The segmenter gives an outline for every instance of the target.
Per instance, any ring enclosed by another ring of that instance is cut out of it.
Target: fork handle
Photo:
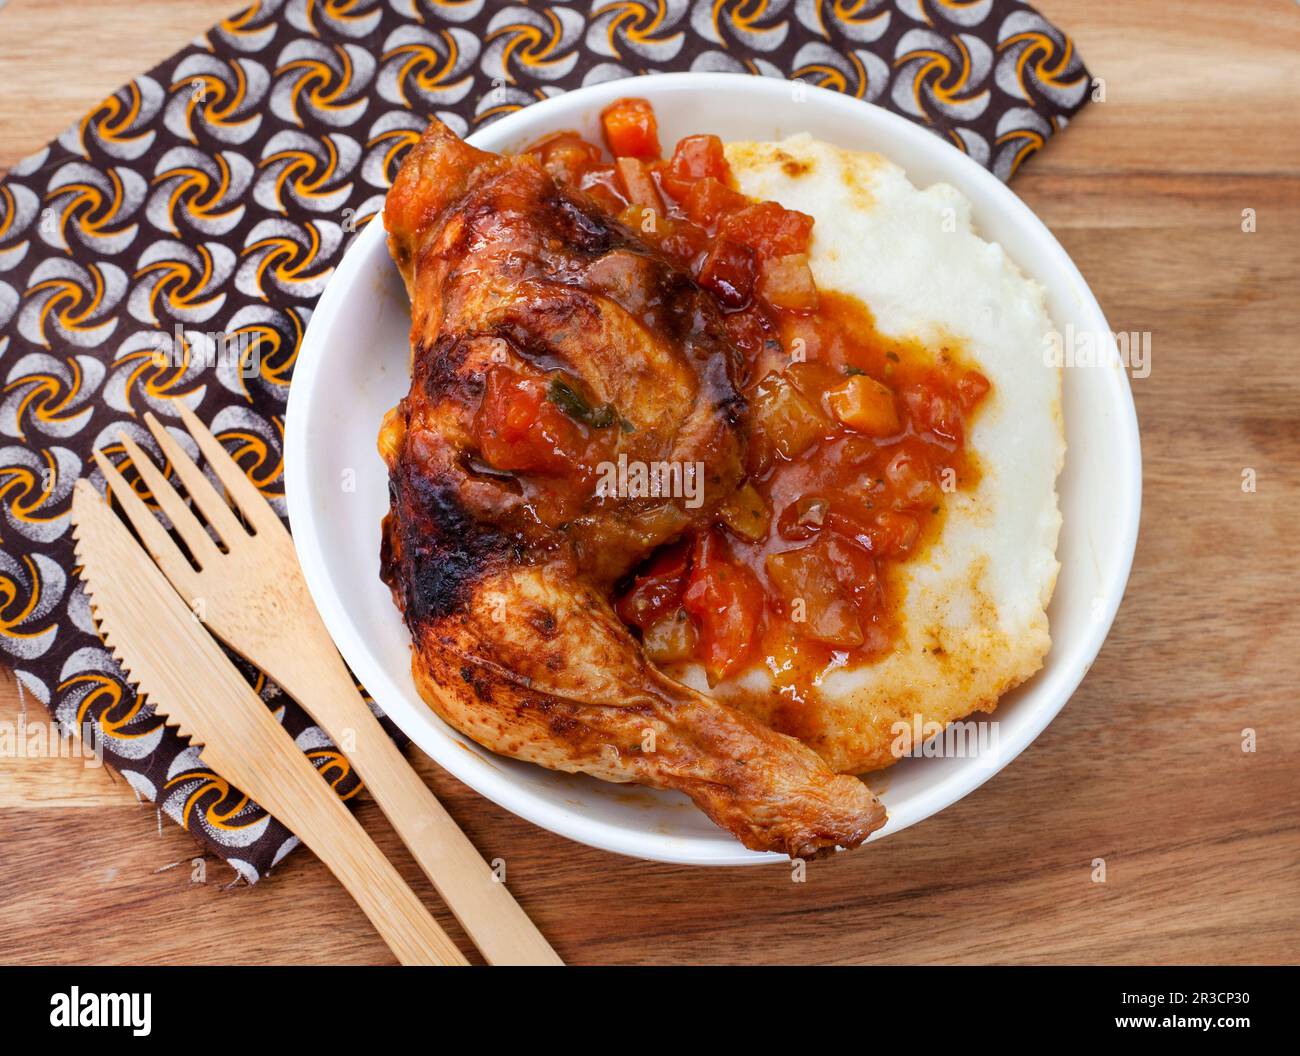
[[[304,634],[293,663],[277,674],[278,684],[303,705],[337,745],[354,744],[346,752],[372,796],[486,961],[492,965],[560,966],[562,961],[391,739],[358,692],[347,669],[321,623],[318,634]]]

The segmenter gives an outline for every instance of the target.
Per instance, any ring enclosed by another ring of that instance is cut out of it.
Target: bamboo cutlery
[[[78,559],[100,630],[133,682],[166,720],[192,737],[206,763],[281,820],[317,854],[345,886],[401,961],[407,964],[465,964],[465,959],[202,626],[261,669],[297,701],[346,753],[379,806],[489,964],[559,965],[556,954],[393,743],[362,699],[311,601],[288,531],[255,486],[194,414],[177,402],[177,413],[231,502],[219,493],[173,435],[149,413],[144,420],[192,502],[188,504],[144,451],[125,434],[120,439],[138,474],[189,555],[104,454],[93,455],[107,483],[148,554],[86,479],[77,482],[72,514]]]

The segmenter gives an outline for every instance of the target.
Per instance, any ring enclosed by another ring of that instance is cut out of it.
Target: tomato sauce
[[[954,347],[929,348],[884,337],[876,330],[869,309],[851,297],[817,288],[808,263],[814,219],[773,202],[754,202],[737,191],[717,136],[688,136],[663,158],[652,108],[644,100],[624,99],[601,115],[606,150],[572,132],[551,136],[528,150],[560,184],[585,192],[605,211],[687,268],[721,305],[730,337],[744,355],[750,431],[746,482],[720,512],[716,522],[658,550],[621,586],[614,603],[621,618],[641,635],[648,656],[659,664],[700,661],[713,684],[763,662],[781,684],[798,692],[829,668],[872,661],[889,650],[896,634],[896,569],[936,537],[946,494],[976,482],[979,468],[964,446],[968,427],[990,387],[986,378],[963,365]],[[539,399],[537,391],[504,403],[490,382],[485,456],[500,468],[548,473],[580,462],[591,430],[556,413],[565,401]],[[526,456],[505,450],[512,441],[542,438]]]

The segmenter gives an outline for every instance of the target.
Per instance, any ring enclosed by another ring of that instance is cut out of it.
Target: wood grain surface
[[[1300,6],[1293,2],[1038,0],[1040,9],[1069,32],[1107,93],[1017,179],[1014,187],[1056,233],[1092,285],[1115,329],[1153,333],[1152,373],[1133,383],[1144,444],[1145,494],[1142,531],[1127,597],[1100,657],[1064,712],[1012,766],[944,813],[868,849],[810,865],[805,883],[793,883],[788,866],[713,871],[631,861],[566,842],[493,806],[422,758],[415,764],[486,856],[506,859],[511,889],[567,962],[1077,962],[1174,963],[1294,962],[1300,958],[1300,587],[1300,351]],[[302,850],[256,888],[239,885],[219,861],[196,859],[195,843],[108,772],[73,759],[0,758],[0,962],[391,963],[387,949],[319,862]],[[12,0],[0,8],[0,170],[40,146],[128,77],[161,60],[234,6],[222,0],[149,0],[131,3]],[[371,803],[359,815],[417,890],[429,890]],[[16,722],[22,705],[10,679],[0,690],[0,721]],[[1242,232],[1243,209],[1256,210],[1257,232]],[[1242,752],[1244,728],[1256,731],[1257,751]],[[1255,470],[1257,491],[1242,491],[1244,469]],[[1093,882],[1095,858],[1106,860],[1106,882]],[[439,920],[457,937],[455,922],[438,906]]]

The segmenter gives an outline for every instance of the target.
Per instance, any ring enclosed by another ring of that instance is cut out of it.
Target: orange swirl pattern
[[[104,172],[82,162],[73,162],[63,166],[51,179],[45,195],[50,211],[42,235],[49,244],[67,250],[72,238],[98,255],[110,256],[125,250],[135,239],[140,226],[133,219],[144,201],[148,181],[132,169],[116,165]]]
[[[201,54],[184,59],[176,68],[170,90],[171,96],[165,111],[165,123],[171,132],[192,143],[197,143],[202,134],[224,143],[243,144],[258,133],[264,118],[258,109],[268,90],[270,74],[266,67],[248,58],[238,57],[223,61],[211,55]]]
[[[116,159],[132,160],[149,151],[158,133],[150,126],[162,105],[163,93],[158,83],[147,75],[136,79],[102,103],[82,120],[76,128],[72,142],[76,143],[77,152],[86,155],[93,147]]]
[[[360,158],[360,146],[351,138],[334,132],[318,137],[294,131],[276,133],[266,144],[259,165],[261,172],[255,184],[254,195],[260,204],[285,214],[292,207],[318,212],[334,212],[343,208],[351,194],[352,184],[348,178]]]
[[[83,354],[59,357],[39,352],[33,352],[14,360],[10,366],[0,390],[0,431],[21,441],[41,435],[56,437],[73,437],[83,429],[93,413],[92,397],[96,394],[105,375],[103,362]]]
[[[584,25],[583,17],[567,7],[553,6],[541,10],[522,6],[511,6],[499,12],[488,24],[481,64],[481,69],[495,81],[516,85],[527,79],[549,82],[560,79],[572,73],[579,59],[577,47]]]
[[[108,759],[133,789],[254,883],[297,845],[292,833],[217,775],[140,701],[97,636],[75,569],[68,529],[70,490],[81,475],[105,491],[92,449],[122,463],[121,431],[159,456],[141,417],[146,410],[175,426],[177,400],[199,413],[272,505],[283,513],[283,412],[300,343],[315,303],[352,237],[378,210],[402,158],[434,113],[462,136],[518,108],[583,85],[669,70],[724,71],[787,79],[832,90],[902,113],[1007,180],[1085,105],[1091,79],[1069,37],[1020,0],[260,0],[108,97],[47,147],[14,165],[0,186],[0,649],[27,688],[70,728],[90,721]],[[241,662],[249,681],[342,798],[354,797],[360,784],[345,759],[295,703]],[[152,502],[136,475],[127,481]]]
[[[252,181],[254,166],[244,155],[224,150],[211,155],[182,145],[168,151],[157,161],[152,178],[153,190],[147,204],[148,218],[153,227],[174,236],[192,232],[208,236],[223,235],[238,225],[246,213],[246,207],[240,200]]]
[[[302,126],[308,118],[335,127],[345,127],[357,121],[367,108],[366,90],[375,72],[376,62],[369,52],[355,44],[337,44],[332,47],[313,41],[292,42],[280,54],[274,74],[275,80],[270,99],[273,112],[286,121]]]
[[[170,240],[158,240],[147,247],[139,259],[133,277],[135,282],[129,300],[129,312],[141,322],[152,323],[169,316],[187,323],[207,322],[224,306],[227,295],[221,288],[234,270],[235,256],[226,246],[215,242],[203,243],[193,246]]]
[[[592,8],[586,38],[587,47],[594,53],[621,60],[632,55],[650,57],[659,62],[669,62],[679,54],[686,43],[685,18],[690,6],[688,0],[599,0]]]
[[[418,105],[433,107],[453,105],[463,100],[472,92],[475,82],[472,70],[480,50],[479,41],[467,32],[451,26],[434,33],[424,27],[402,26],[384,40],[381,58],[382,66],[377,87],[382,98],[408,108]]]
[[[200,403],[205,390],[203,381],[208,375],[202,357],[196,353],[194,335],[187,333],[166,335],[153,331],[139,331],[121,343],[104,385],[103,400],[111,407],[134,417],[146,410],[157,413],[172,413],[171,401],[178,398],[191,407]]]

